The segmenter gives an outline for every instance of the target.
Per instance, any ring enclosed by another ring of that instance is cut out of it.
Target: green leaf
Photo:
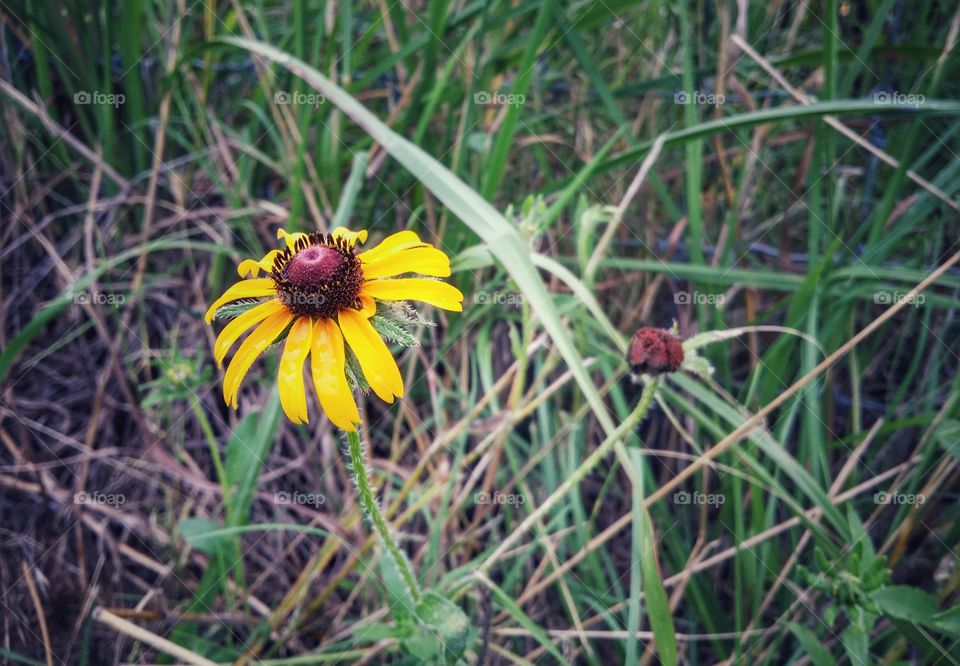
[[[884,614],[890,617],[922,624],[928,623],[938,612],[938,605],[936,599],[928,593],[915,587],[898,585],[887,587],[872,593],[868,596]]]
[[[787,626],[797,639],[805,653],[809,656],[812,662],[817,666],[832,666],[835,662],[830,653],[821,643],[814,633],[806,627],[790,621]]]
[[[933,616],[928,624],[931,628],[956,638],[960,638],[960,605],[956,605],[951,608],[943,612]]]
[[[441,595],[434,592],[426,592],[417,606],[416,613],[421,622],[439,637],[445,657],[454,661],[461,658],[466,649],[471,625],[468,617],[459,606]]]
[[[182,519],[178,524],[179,532],[190,545],[205,554],[213,556],[223,553],[229,549],[232,538],[219,532],[221,527],[214,519],[194,517]]]

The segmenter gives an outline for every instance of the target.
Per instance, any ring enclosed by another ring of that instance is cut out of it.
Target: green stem
[[[420,602],[421,594],[416,577],[408,560],[397,544],[381,511],[370,482],[368,475],[361,442],[358,432],[348,432],[348,442],[352,471],[364,513],[370,523],[376,531],[389,557],[394,561],[414,603]]]

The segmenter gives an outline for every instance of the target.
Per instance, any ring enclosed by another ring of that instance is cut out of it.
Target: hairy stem
[[[414,603],[420,602],[421,594],[417,580],[410,563],[399,547],[380,509],[369,479],[362,446],[358,432],[348,432],[348,444],[352,471],[357,488],[361,505],[368,521],[376,531],[387,554],[395,563]]]

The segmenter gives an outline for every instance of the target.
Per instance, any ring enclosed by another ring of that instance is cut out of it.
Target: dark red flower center
[[[283,302],[296,316],[309,316],[315,318],[334,318],[341,309],[361,307],[358,297],[364,280],[361,263],[356,256],[355,248],[341,238],[335,238],[328,234],[315,233],[299,239],[293,247],[282,251],[275,259],[272,275]]]
[[[295,254],[290,260],[287,270],[287,278],[292,285],[303,288],[319,285],[334,278],[345,261],[344,255],[339,251],[333,248],[325,246],[308,246]]]

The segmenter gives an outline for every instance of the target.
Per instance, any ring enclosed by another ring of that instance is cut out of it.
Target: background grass
[[[430,636],[410,636],[389,566],[361,520],[341,439],[313,403],[309,428],[282,419],[275,388],[276,353],[264,355],[244,385],[239,412],[225,408],[203,310],[234,278],[236,262],[275,246],[276,229],[368,228],[374,240],[409,227],[454,257],[454,281],[468,298],[462,315],[434,311],[417,347],[398,355],[408,395],[396,405],[364,400],[364,438],[382,504],[424,587],[457,604],[470,619],[462,658],[469,663],[673,663],[851,663],[956,663],[960,658],[957,600],[960,301],[958,181],[960,158],[956,8],[933,2],[776,2],[764,4],[635,2],[466,2],[116,3],[29,2],[0,4],[0,201],[2,205],[0,457],[0,656],[12,663],[432,663]],[[639,326],[674,323],[683,338],[750,325],[700,349],[716,371],[708,378],[681,372],[660,380],[647,418],[633,424],[642,386],[630,379],[624,344]]]

